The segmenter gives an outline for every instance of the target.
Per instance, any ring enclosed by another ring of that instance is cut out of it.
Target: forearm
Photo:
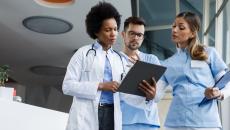
[[[167,83],[161,80],[160,79],[157,83],[156,95],[155,96],[154,101],[157,103],[158,102],[164,97],[166,89],[167,89],[168,85]]]

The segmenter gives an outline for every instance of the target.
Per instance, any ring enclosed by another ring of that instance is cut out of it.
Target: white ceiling
[[[77,0],[74,4],[64,8],[51,8],[42,6],[38,4],[33,0],[1,0],[0,3],[0,65],[7,64],[11,67],[10,77],[16,81],[20,84],[27,86],[48,86],[61,87],[60,85],[63,79],[63,76],[52,76],[35,74],[30,71],[31,67],[39,65],[62,67],[66,67],[69,61],[75,50],[83,45],[89,44],[93,42],[86,33],[85,28],[85,17],[88,12],[92,6],[96,4],[100,0]],[[22,25],[22,21],[26,18],[32,16],[50,16],[62,19],[67,21],[73,24],[73,28],[70,32],[63,34],[56,35],[44,34],[33,32],[29,30]],[[124,19],[131,15],[131,5],[130,0],[118,1],[120,0],[106,0],[115,6],[122,15],[122,23]],[[121,39],[119,36],[118,42],[115,46],[116,49],[121,49]],[[121,30],[123,26],[122,24]]]

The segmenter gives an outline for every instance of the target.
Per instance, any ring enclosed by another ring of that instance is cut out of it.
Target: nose
[[[176,29],[174,28],[172,28],[172,33],[174,33]]]
[[[134,39],[138,40],[139,38],[139,37],[136,33],[134,36]]]
[[[178,31],[178,28],[177,27],[173,27],[172,30],[173,34],[174,33]]]
[[[114,37],[116,37],[118,35],[118,31],[114,30],[111,32],[111,36]]]

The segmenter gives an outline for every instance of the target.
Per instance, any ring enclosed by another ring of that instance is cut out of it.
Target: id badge
[[[206,66],[208,64],[204,61],[196,60],[191,60],[191,68],[202,68]]]

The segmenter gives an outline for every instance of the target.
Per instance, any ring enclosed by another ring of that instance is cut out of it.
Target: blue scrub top
[[[227,66],[218,54],[214,47],[207,47],[206,50],[208,54],[208,60],[204,61],[192,60],[189,53],[187,49],[179,49],[173,56],[166,60],[162,62],[162,65],[166,66],[167,68],[166,72],[163,79],[168,85],[172,86],[173,92],[173,97],[172,101],[165,123],[165,127],[210,127],[208,128],[215,127],[221,127],[220,118],[218,112],[217,101],[215,100],[208,104],[200,107],[198,105],[204,97],[204,92],[207,87],[211,87],[215,84],[215,79],[221,71],[227,70]]]
[[[103,82],[108,82],[112,81],[112,70],[111,65],[107,56],[106,57],[104,69],[104,75]],[[102,91],[101,94],[100,101],[99,101],[100,103],[113,104],[113,92],[109,91]]]
[[[111,82],[113,80],[112,77],[112,70],[110,62],[108,58],[108,55],[111,55],[113,53],[111,47],[108,51],[107,49],[106,61],[105,59],[104,73],[103,82]],[[111,91],[102,91],[101,94],[100,101],[98,102],[108,104],[113,104],[113,92]]]
[[[159,128],[160,124],[159,121],[157,104],[153,102],[151,110],[146,110],[132,106],[121,100],[121,103],[122,119],[123,130],[154,130],[158,128]],[[143,61],[154,64],[160,64],[158,58],[155,56],[151,54],[147,54],[140,52],[139,51],[139,56],[141,61]],[[121,54],[124,60],[125,70],[129,70],[133,64],[128,60],[128,56],[123,53]]]

